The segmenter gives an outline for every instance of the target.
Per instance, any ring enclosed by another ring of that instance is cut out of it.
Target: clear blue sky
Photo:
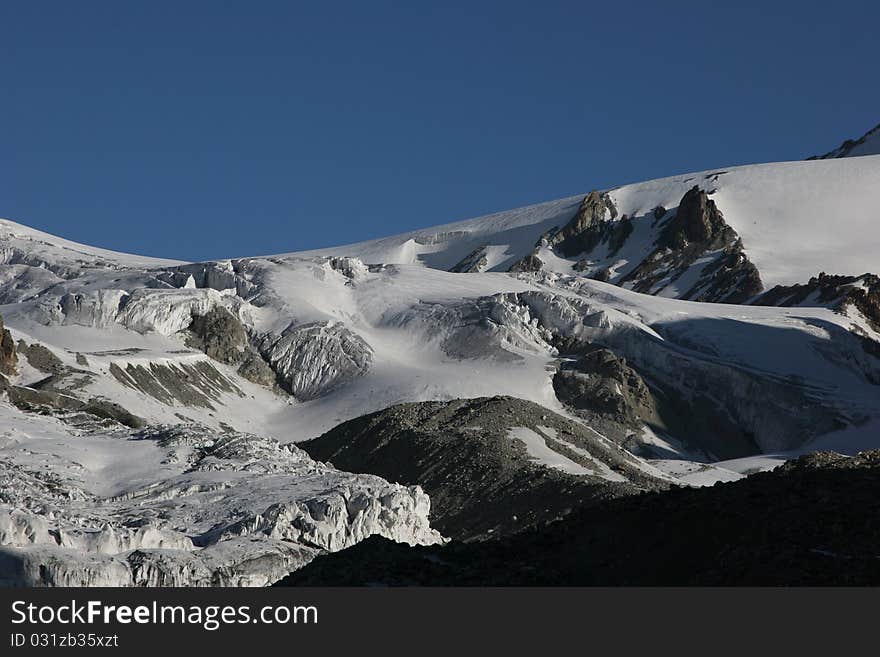
[[[352,2],[32,1],[0,4],[0,215],[71,239],[120,250],[187,259],[203,259],[298,250],[380,236],[628,182],[732,164],[800,158],[832,148],[880,123],[880,6],[875,2],[527,2]]]

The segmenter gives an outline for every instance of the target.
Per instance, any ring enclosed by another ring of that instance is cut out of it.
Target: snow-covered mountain
[[[304,255],[342,255],[358,257],[366,263],[415,264],[451,271],[501,271],[533,269],[598,278],[651,294],[680,298],[698,298],[709,290],[713,300],[723,300],[725,290],[711,291],[711,281],[742,267],[745,259],[756,267],[763,288],[804,283],[820,272],[854,275],[877,271],[876,241],[880,194],[880,156],[829,161],[788,162],[734,167],[687,174],[614,188],[591,197],[586,194],[383,239],[311,252]],[[677,207],[687,197],[690,223],[676,226]],[[694,188],[705,193],[706,198],[691,192]],[[537,262],[522,263],[531,255]]]
[[[869,155],[876,155],[880,154],[880,126],[879,124],[857,139],[847,139],[837,148],[823,155],[810,159],[823,159],[847,157],[853,157]]]
[[[573,505],[667,487],[730,481],[820,447],[850,453],[880,444],[880,289],[877,256],[880,239],[880,155],[734,167],[633,184],[379,240],[315,251],[197,263],[140,258],[81,245],[0,220],[0,387],[0,556],[9,584],[265,584],[325,551],[339,550],[373,533],[412,543],[434,544],[444,538],[428,523],[436,517],[447,537],[470,539],[566,515]],[[482,498],[507,494],[516,519],[503,506],[476,508]],[[330,459],[356,475],[313,459]]]

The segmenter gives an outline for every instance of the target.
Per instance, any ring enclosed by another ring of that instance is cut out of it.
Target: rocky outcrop
[[[276,374],[262,358],[259,354],[249,349],[245,354],[244,358],[237,369],[237,373],[246,379],[256,384],[268,387],[274,387],[277,382]]]
[[[588,277],[645,293],[698,301],[740,303],[757,295],[763,288],[758,269],[748,260],[739,236],[725,221],[720,211],[710,196],[711,192],[694,185],[683,197],[677,209],[673,213],[660,206],[637,217],[619,216],[610,194],[592,191],[581,202],[574,216],[561,228],[551,230],[542,235],[533,253],[517,261],[509,270],[513,272],[539,271],[544,267],[541,257],[542,250],[550,249],[555,257],[573,260],[572,269]],[[636,232],[637,223],[640,242],[620,255]],[[720,172],[706,179],[712,181],[725,172]]]
[[[844,313],[848,307],[854,308],[870,323],[874,330],[880,332],[880,277],[873,274],[865,274],[861,276],[849,276],[831,275],[823,272],[806,283],[789,286],[777,286],[766,292],[753,301],[756,305],[779,306],[825,306]]]
[[[2,316],[0,318],[0,374],[10,375],[14,375],[17,371],[18,358],[14,341],[8,329],[4,328]]]
[[[733,235],[732,229],[726,224],[720,211],[704,190],[694,185],[681,200],[674,218],[666,224],[661,234],[659,246],[680,250],[690,244],[696,243],[708,248],[725,245]]]
[[[619,280],[618,284],[646,294],[657,294],[671,286],[676,287],[676,298],[710,302],[742,303],[760,293],[763,287],[758,271],[745,254],[741,240],[735,231],[725,222],[722,214],[706,191],[694,186],[684,195],[674,216],[666,221],[655,244],[655,249],[635,268]],[[698,265],[700,269],[687,285],[679,287],[686,273]]]
[[[592,250],[602,242],[611,238],[619,245],[633,228],[625,221],[612,223],[617,216],[617,210],[609,195],[593,190],[583,199],[574,217],[556,233],[545,237],[548,246],[554,247],[566,257],[573,257]]]
[[[711,262],[706,265],[696,286],[687,291],[683,298],[696,301],[731,303],[745,303],[763,290],[763,285],[757,268],[751,263],[743,250],[741,241],[737,240],[730,246],[724,248]]]
[[[194,315],[188,329],[189,333],[187,344],[204,352],[211,358],[227,364],[234,364],[241,361],[248,343],[247,333],[240,321],[224,308],[217,306],[202,315]]]
[[[32,367],[42,372],[50,374],[58,374],[64,371],[65,367],[63,363],[56,354],[42,344],[36,343],[29,344],[23,340],[20,340],[17,346],[18,352],[24,356]]]
[[[662,423],[659,415],[657,401],[646,383],[635,369],[609,349],[597,348],[589,349],[575,361],[563,361],[553,378],[554,392],[560,401],[570,407],[600,433],[624,445],[631,434],[640,435],[643,426],[647,424],[656,426]]]
[[[215,360],[230,365],[238,365],[238,373],[248,380],[261,385],[272,386],[275,382],[275,374],[269,366],[250,346],[248,334],[242,322],[222,306],[216,306],[203,315],[194,315],[187,332],[186,342],[188,346],[199,349]]]
[[[510,266],[508,271],[513,272],[536,272],[541,270],[544,264],[538,256],[536,251],[522,258]]]
[[[666,484],[646,474],[629,454],[599,439],[595,433],[532,402],[506,397],[404,404],[352,420],[300,446],[316,459],[328,461],[345,470],[375,474],[391,480],[422,486],[432,498],[433,525],[445,535],[464,540],[479,539],[543,524],[580,506]],[[562,465],[572,465],[568,470],[550,466],[535,458],[522,441],[516,438],[524,428],[531,438],[541,441]]]
[[[486,267],[488,263],[486,252],[486,248],[482,246],[473,251],[448,270],[454,273],[474,273],[483,271]]]
[[[260,352],[276,374],[280,385],[298,399],[305,400],[316,398],[366,373],[371,365],[373,356],[372,348],[364,340],[340,322],[318,322],[298,325],[292,324],[280,335],[266,335],[258,343]]]

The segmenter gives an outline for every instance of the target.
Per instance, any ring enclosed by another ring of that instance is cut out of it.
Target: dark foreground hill
[[[676,489],[614,500],[598,508],[585,509],[547,527],[485,542],[413,547],[374,537],[341,552],[322,556],[275,584],[282,586],[319,585],[840,585],[880,585],[880,449],[849,458],[830,453],[817,453],[789,462],[773,472],[757,474],[743,480],[702,489]]]

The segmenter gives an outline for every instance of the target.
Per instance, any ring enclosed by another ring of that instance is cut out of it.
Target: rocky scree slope
[[[342,469],[379,475],[388,480],[421,485],[432,499],[432,525],[444,535],[466,541],[515,532],[563,517],[579,507],[598,504],[613,498],[666,487],[669,481],[593,430],[536,404],[508,397],[401,404],[342,424],[322,436],[299,445],[315,459],[331,462]]]

